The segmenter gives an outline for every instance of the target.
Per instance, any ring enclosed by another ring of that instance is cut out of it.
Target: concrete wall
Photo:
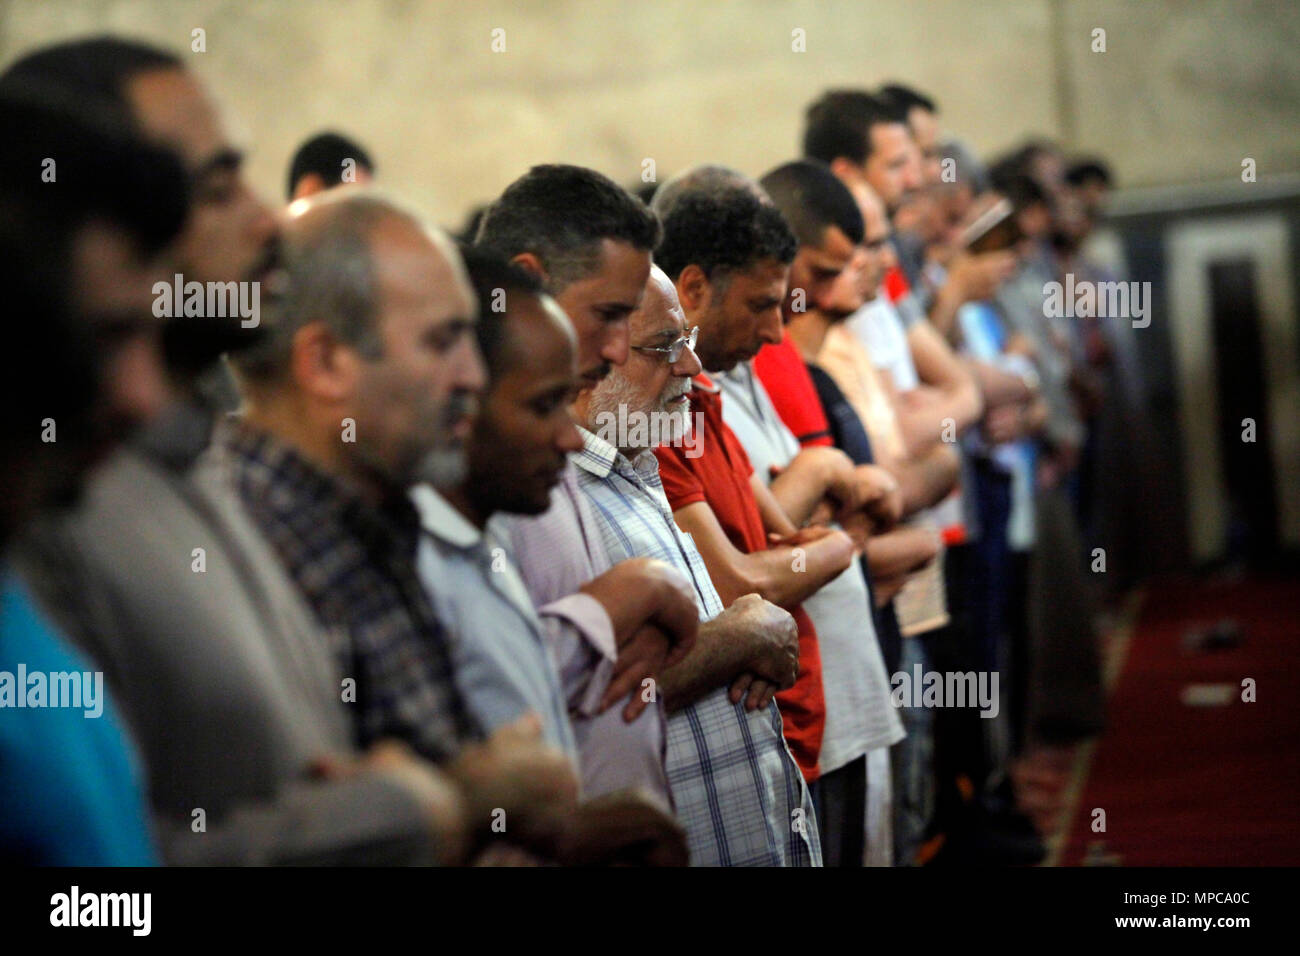
[[[0,0],[0,62],[54,39],[107,30],[145,38],[182,52],[211,82],[248,147],[254,183],[279,199],[288,158],[301,138],[327,125],[355,134],[374,152],[386,184],[444,223],[456,224],[471,204],[491,198],[531,163],[560,160],[592,165],[627,183],[639,177],[643,158],[654,158],[660,179],[695,161],[720,161],[756,175],[795,154],[801,108],[827,84],[873,84],[896,77],[935,94],[950,127],[986,154],[1037,132],[1110,157],[1125,185],[1155,185],[1238,177],[1243,156],[1257,160],[1261,181],[1277,170],[1300,170],[1300,137],[1296,133],[1300,85],[1300,3],[1181,0],[870,0],[657,0],[552,0],[530,3],[423,0]],[[189,53],[191,29],[205,29],[207,53]],[[1106,29],[1107,52],[1093,54],[1091,30]],[[506,52],[491,52],[492,29],[505,29]],[[806,52],[791,51],[794,29],[806,31]]]

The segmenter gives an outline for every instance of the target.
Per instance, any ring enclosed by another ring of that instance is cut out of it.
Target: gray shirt
[[[236,498],[226,463],[215,448],[197,456],[206,428],[175,429],[176,419],[204,415],[193,407],[179,410],[148,437],[168,446],[166,457],[138,448],[121,450],[98,472],[75,511],[43,524],[19,554],[19,566],[42,602],[104,671],[143,752],[164,859],[173,863],[426,863],[434,859],[419,805],[408,792],[387,778],[358,774],[331,783],[312,778],[312,766],[322,755],[354,752],[352,731],[328,640]],[[176,448],[178,434],[187,434],[191,448]]]
[[[421,516],[422,532],[417,558],[419,573],[440,619],[448,631],[455,681],[471,713],[489,733],[531,711],[541,718],[545,740],[572,756],[577,770],[577,750],[560,681],[544,643],[541,621],[518,571],[500,543],[473,525],[431,487],[423,484],[412,489],[411,497]]]

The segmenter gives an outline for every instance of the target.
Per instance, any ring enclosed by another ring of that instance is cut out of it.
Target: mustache
[[[187,377],[204,370],[216,362],[222,354],[239,352],[252,347],[264,340],[267,331],[262,326],[245,329],[240,326],[238,318],[228,320],[189,316],[179,316],[168,320],[162,331],[162,344],[165,361],[168,368]]]
[[[168,319],[162,330],[162,346],[167,367],[185,379],[209,368],[225,353],[237,353],[256,346],[267,338],[266,322],[247,328],[243,327],[238,317],[224,319],[206,316],[188,316],[181,314]],[[268,298],[279,298],[287,289],[284,248],[280,238],[276,236],[269,239],[243,277],[243,281],[260,283],[261,292]]]
[[[450,426],[464,418],[476,418],[478,413],[478,396],[471,392],[457,392],[449,396],[441,417],[444,424]]]
[[[245,277],[249,282],[266,278],[268,274],[284,268],[285,264],[285,256],[283,243],[279,236],[274,236],[266,242],[262,250],[249,269]],[[286,290],[275,288],[262,289],[264,293],[279,294]]]
[[[692,380],[688,378],[675,379],[661,396],[661,402],[665,404],[685,395],[690,392],[692,385]]]

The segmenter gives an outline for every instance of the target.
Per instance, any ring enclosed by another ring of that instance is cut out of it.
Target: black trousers
[[[820,832],[824,867],[862,867],[865,848],[866,802],[867,797],[866,756],[862,755],[842,767],[821,776],[811,789]]]

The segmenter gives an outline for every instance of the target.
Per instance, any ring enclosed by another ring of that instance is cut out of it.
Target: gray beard
[[[630,403],[635,391],[616,372],[596,386],[589,403],[587,428],[602,437],[624,439],[628,436],[605,436],[597,420],[598,415],[607,414],[618,420],[621,407],[627,409],[622,413],[631,426],[638,417],[649,421],[652,417],[661,428],[655,435],[643,428],[640,433],[658,444],[678,445],[691,431],[690,405],[667,412],[660,406],[653,410],[637,407]],[[614,440],[610,443],[618,446],[618,450],[631,460],[649,447],[625,447],[628,443],[624,440]]]
[[[419,463],[415,477],[415,483],[427,483],[439,489],[446,489],[456,487],[462,484],[468,474],[468,463],[464,448],[441,448],[430,451]]]

